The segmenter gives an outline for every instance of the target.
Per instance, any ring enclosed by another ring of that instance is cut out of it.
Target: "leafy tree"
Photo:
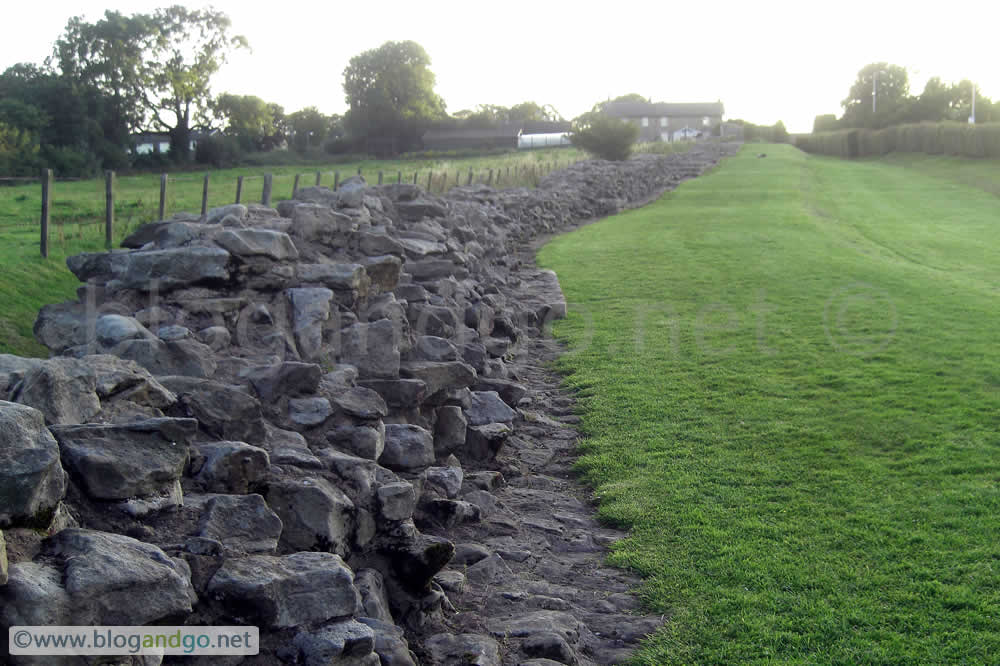
[[[883,127],[897,120],[909,95],[908,75],[904,67],[883,62],[869,64],[861,69],[847,96],[841,103],[844,109],[843,122],[844,127],[863,127],[872,128]],[[877,111],[872,111],[872,93],[877,75]]]
[[[288,124],[292,147],[299,152],[305,152],[310,149],[321,146],[329,133],[331,123],[331,119],[323,114],[314,106],[310,106],[288,115]]]
[[[574,121],[570,137],[572,144],[602,159],[618,161],[627,159],[631,153],[633,145],[638,137],[639,129],[635,124],[610,117],[597,110],[583,114]]]
[[[267,150],[273,146],[273,139],[277,133],[274,115],[275,105],[269,104],[259,97],[248,95],[237,95],[224,93],[217,98],[214,106],[215,116],[225,123],[224,132],[227,136],[235,137],[242,151]]]
[[[245,37],[229,35],[231,22],[225,14],[212,9],[192,10],[176,5],[147,14],[125,15],[107,10],[102,20],[90,24],[77,17],[70,19],[63,36],[56,42],[54,57],[63,76],[74,83],[95,88],[111,100],[107,116],[116,131],[104,133],[122,145],[127,144],[127,134],[144,127],[170,132],[171,154],[182,162],[189,158],[190,133],[193,127],[208,127],[211,100],[210,81],[235,48],[248,48]]]
[[[190,133],[193,128],[209,126],[210,121],[210,78],[226,63],[231,52],[239,48],[250,48],[244,36],[230,36],[231,20],[223,13],[212,9],[192,10],[176,5],[157,10],[151,18],[155,37],[145,99],[154,125],[170,133],[172,154],[177,161],[187,161],[190,153]]]
[[[778,143],[786,143],[790,141],[790,136],[782,120],[778,120],[772,128],[772,141]]]
[[[61,175],[85,175],[101,167],[116,168],[127,163],[127,156],[123,146],[118,143],[119,134],[112,132],[110,139],[105,133],[107,127],[115,124],[109,117],[114,102],[92,86],[74,82],[36,65],[18,64],[7,69],[0,77],[0,119],[10,131],[18,131],[20,136],[30,135],[38,148],[37,161],[56,170]]]
[[[344,90],[349,110],[345,117],[345,126],[352,135],[365,138],[373,152],[397,153],[416,146],[423,131],[431,121],[444,117],[446,104],[434,91],[435,78],[430,69],[430,57],[420,45],[413,41],[389,42],[353,57],[344,71]]]
[[[947,117],[951,103],[951,88],[941,81],[940,77],[932,77],[927,82],[922,93],[917,101],[917,111],[915,121],[938,121]]]
[[[813,133],[823,132],[836,130],[840,127],[839,122],[835,114],[825,114],[816,116],[814,120]]]

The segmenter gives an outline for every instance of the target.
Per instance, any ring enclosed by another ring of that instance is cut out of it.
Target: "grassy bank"
[[[573,313],[555,329],[572,350],[560,363],[568,384],[580,390],[586,434],[580,470],[596,490],[603,518],[633,530],[615,549],[611,559],[648,577],[642,592],[648,607],[669,617],[667,627],[647,642],[636,663],[995,663],[1000,657],[1000,489],[1000,355],[996,350],[999,218],[995,195],[944,177],[950,166],[912,168],[808,156],[789,146],[748,147],[711,174],[685,184],[648,208],[622,214],[553,241],[540,252],[540,263],[557,271]]]

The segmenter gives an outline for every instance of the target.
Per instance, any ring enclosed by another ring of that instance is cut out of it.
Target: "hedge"
[[[1000,158],[1000,123],[991,123],[972,125],[955,122],[941,122],[898,125],[877,130],[851,129],[797,136],[795,145],[806,152],[850,158],[886,155],[891,152],[914,152],[963,156]]]

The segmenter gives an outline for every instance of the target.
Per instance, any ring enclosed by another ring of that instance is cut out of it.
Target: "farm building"
[[[635,123],[640,128],[639,141],[671,141],[675,135],[690,139],[691,132],[708,134],[713,128],[721,124],[724,113],[722,101],[714,103],[661,103],[639,102],[615,102],[607,104],[605,111],[608,115]]]
[[[425,150],[451,150],[505,148],[516,149],[521,131],[520,126],[503,126],[498,128],[484,129],[434,129],[426,131],[422,137]]]
[[[156,154],[169,152],[170,146],[170,135],[166,132],[151,132],[149,133],[135,134],[131,136],[131,141],[134,147],[134,153],[137,155],[156,153]],[[198,141],[218,132],[211,132],[207,133],[193,130],[190,134],[190,150],[194,151],[197,145]]]

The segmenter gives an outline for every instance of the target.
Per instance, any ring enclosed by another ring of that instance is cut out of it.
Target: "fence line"
[[[544,175],[554,170],[568,166],[572,160],[524,165],[517,164],[504,168],[470,168],[464,175],[461,168],[437,170],[427,169],[426,190],[432,193],[444,193],[451,183],[455,188],[461,184],[463,174],[466,187],[478,183],[493,187],[512,186],[518,182],[536,185]],[[77,178],[55,179],[51,169],[42,169],[39,177],[11,178],[0,178],[1,181],[37,182],[41,184],[42,195],[40,225],[40,249],[42,257],[48,257],[53,187],[53,183],[88,180]],[[209,209],[210,174],[206,173],[200,177],[175,177],[163,172],[160,176],[159,197],[157,211],[159,221],[165,219],[168,211],[170,183],[202,182],[201,215],[204,219]],[[104,240],[106,249],[111,250],[115,227],[115,211],[116,191],[120,196],[122,188],[113,171],[106,171],[104,181],[105,217]],[[241,203],[244,193],[244,186],[247,181],[262,180],[261,204],[271,206],[275,176],[269,173],[256,176],[237,176],[234,203]],[[294,199],[299,191],[301,173],[279,175],[292,180],[291,195]],[[379,170],[368,175],[376,179],[379,185],[392,181],[391,175],[387,180],[383,171]],[[338,190],[342,184],[340,170],[333,172],[332,190]],[[404,182],[403,170],[397,170],[395,184],[402,184],[411,180],[407,177]],[[315,171],[315,186],[321,186],[324,172]],[[414,170],[412,180],[414,186],[420,181],[420,170]],[[63,239],[62,220],[58,220],[59,236]],[[82,238],[83,222],[78,220],[79,227],[78,236]],[[364,169],[359,167],[356,175],[364,177]],[[133,206],[143,206],[140,198]],[[130,212],[126,225],[132,218]]]

